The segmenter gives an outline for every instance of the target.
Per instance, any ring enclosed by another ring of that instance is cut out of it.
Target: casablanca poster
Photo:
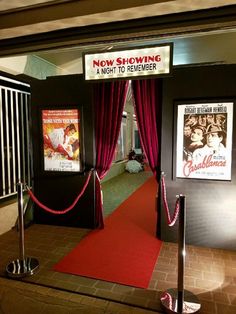
[[[42,120],[43,140],[44,162],[44,171],[56,171],[79,172],[81,168],[80,151],[80,136],[79,132],[80,128],[80,113],[78,109],[67,109],[63,110],[62,109],[58,110],[42,110]]]
[[[177,136],[176,159],[176,177],[181,178],[190,178],[214,180],[231,180],[232,139],[233,119],[233,102],[222,102],[220,103],[208,103],[182,104],[178,105],[177,118]]]

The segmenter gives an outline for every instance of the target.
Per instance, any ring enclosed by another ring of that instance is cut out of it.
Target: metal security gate
[[[8,197],[17,194],[17,189],[16,185],[19,181],[27,183],[28,186],[31,186],[31,162],[30,145],[29,122],[29,111],[30,91],[30,87],[28,84],[1,76],[0,77],[0,166],[1,170],[0,191],[0,200]]]

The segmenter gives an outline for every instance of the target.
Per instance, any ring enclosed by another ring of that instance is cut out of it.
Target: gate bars
[[[17,191],[16,186],[17,182],[22,181],[27,182],[30,187],[31,185],[31,158],[30,147],[29,120],[30,86],[25,83],[7,78],[0,75],[0,170],[0,200],[5,199],[10,196],[16,195]]]

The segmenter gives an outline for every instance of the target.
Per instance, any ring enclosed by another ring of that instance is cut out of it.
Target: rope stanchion
[[[84,192],[87,187],[91,177],[92,173],[93,170],[91,170],[81,191],[72,204],[67,208],[63,210],[55,210],[48,207],[41,203],[36,197],[33,193],[28,186],[26,186],[28,193],[33,201],[40,207],[46,211],[52,214],[65,214],[74,208],[74,207],[84,193]]]
[[[15,278],[19,278],[27,276],[32,275],[37,271],[39,267],[39,263],[37,259],[29,257],[25,257],[24,231],[24,222],[23,189],[23,185],[20,181],[17,185],[18,208],[18,213],[19,235],[19,259],[17,259],[9,263],[6,268],[6,272],[9,277]]]
[[[177,313],[182,314],[195,313],[199,313],[201,305],[197,297],[191,292],[184,289],[184,277],[185,255],[185,228],[186,218],[185,211],[186,213],[185,202],[185,195],[178,195],[179,211],[179,228],[178,251],[178,280],[177,289],[173,288],[166,291],[162,293],[160,300],[162,305],[164,309],[167,313]]]
[[[177,197],[175,207],[173,215],[173,217],[171,218],[167,200],[166,185],[165,186],[164,172],[162,172],[161,175],[161,187],[163,202],[167,218],[167,222],[170,227],[174,226],[176,222],[179,215],[179,200]]]

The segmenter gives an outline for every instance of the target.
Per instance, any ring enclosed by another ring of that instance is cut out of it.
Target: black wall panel
[[[52,77],[42,81],[33,81],[31,85],[31,106],[33,149],[34,181],[34,192],[39,201],[48,207],[57,210],[63,210],[69,207],[74,201],[83,187],[89,171],[94,165],[94,130],[92,100],[92,84],[85,83],[81,75],[64,76]],[[68,106],[77,106],[83,110],[83,119],[82,123],[84,132],[84,172],[80,173],[47,172],[43,171],[43,141],[41,127],[41,109],[56,109],[62,107],[64,109]],[[73,209],[67,213],[62,215],[50,214],[35,203],[34,216],[35,223],[91,228],[95,228],[95,200],[94,173],[91,178],[88,186],[84,194]]]
[[[212,66],[177,68],[173,71],[173,76],[163,80],[163,104],[162,115],[161,148],[161,169],[166,175],[165,179],[169,206],[173,211],[177,194],[182,194],[186,195],[186,243],[196,245],[215,248],[232,249],[236,249],[236,143],[236,103],[234,103],[234,119],[232,157],[232,181],[219,181],[175,178],[175,159],[176,147],[175,140],[176,102],[188,101],[209,100],[219,101],[226,100],[236,100],[236,65],[218,65]],[[174,227],[168,227],[164,208],[161,200],[160,205],[161,216],[158,233],[163,241],[177,242],[178,232],[178,221]]]

